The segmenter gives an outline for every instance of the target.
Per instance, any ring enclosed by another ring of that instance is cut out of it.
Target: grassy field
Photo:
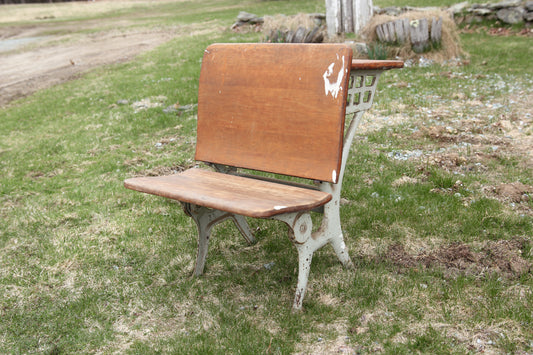
[[[189,353],[193,354],[384,353],[533,353],[533,281],[532,277],[533,191],[532,139],[533,135],[531,37],[494,37],[481,30],[461,34],[462,47],[470,54],[469,65],[413,67],[383,74],[375,104],[355,141],[344,184],[342,213],[346,242],[357,269],[344,270],[329,247],[316,252],[302,314],[289,312],[297,276],[297,255],[280,222],[250,220],[259,242],[250,247],[229,222],[216,229],[212,238],[204,277],[191,277],[196,251],[195,226],[175,202],[123,189],[122,180],[132,176],[170,173],[194,164],[196,111],[164,112],[168,106],[196,104],[201,55],[210,42],[258,42],[259,33],[235,33],[228,30],[241,9],[261,15],[324,11],[323,0],[259,1],[213,0],[197,1],[132,2],[134,6],[89,14],[72,10],[67,19],[58,15],[46,21],[96,21],[100,16],[130,19],[130,26],[165,27],[192,26],[200,30],[194,35],[180,36],[131,62],[98,68],[80,78],[11,103],[0,111],[0,353]],[[46,8],[45,4],[28,17],[21,16],[8,25],[31,24],[32,16]],[[450,1],[416,2],[408,5],[439,5]],[[384,0],[375,2],[380,6],[407,4]]]

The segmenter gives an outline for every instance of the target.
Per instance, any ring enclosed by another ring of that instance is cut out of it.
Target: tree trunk
[[[326,0],[326,19],[328,30],[328,35],[333,36],[340,33],[358,33],[366,24],[372,16],[373,12],[373,5],[372,0]]]

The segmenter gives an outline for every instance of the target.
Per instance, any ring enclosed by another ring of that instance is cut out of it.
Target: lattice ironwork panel
[[[374,95],[379,77],[382,71],[373,71],[375,70],[368,71],[356,70],[351,73],[348,91],[346,109],[346,114],[348,114],[367,110],[372,106]]]

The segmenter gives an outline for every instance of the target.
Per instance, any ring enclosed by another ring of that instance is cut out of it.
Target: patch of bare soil
[[[481,247],[480,251],[474,251],[466,244],[458,242],[446,245],[429,252],[424,252],[414,255],[407,252],[402,244],[398,243],[391,245],[383,256],[377,258],[388,261],[402,269],[421,267],[428,268],[432,267],[442,269],[447,277],[455,277],[461,274],[476,276],[495,274],[509,278],[517,278],[532,271],[532,264],[522,257],[523,252],[528,246],[528,241],[522,238],[517,238],[510,240],[489,241]]]
[[[503,183],[496,186],[489,186],[484,189],[487,194],[491,194],[497,197],[497,198],[516,203],[529,201],[533,195],[533,186],[528,185],[518,182],[512,183]]]
[[[98,66],[127,61],[142,52],[147,51],[171,39],[175,34],[168,31],[158,31],[138,30],[123,33],[115,31],[98,33],[82,37],[73,43],[38,46],[29,50],[13,52],[0,53],[2,68],[0,72],[0,106],[5,105],[13,100],[27,96],[37,91],[72,79]],[[35,34],[35,29],[29,28],[17,33],[17,38],[24,38],[26,30],[29,37]]]

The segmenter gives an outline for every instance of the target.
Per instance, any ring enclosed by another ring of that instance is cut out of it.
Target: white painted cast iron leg
[[[205,266],[208,249],[209,240],[212,227],[228,218],[233,218],[232,214],[222,211],[216,210],[212,210],[199,206],[186,203],[183,203],[184,210],[196,223],[198,231],[198,247],[197,258],[194,273],[195,276],[201,276]]]
[[[235,225],[238,229],[249,245],[255,244],[256,240],[245,218],[245,217],[238,215],[232,215],[232,219]]]
[[[293,306],[293,310],[297,311],[301,310],[307,286],[311,263],[314,251],[324,244],[316,241],[311,237],[312,227],[312,221],[309,213],[290,213],[271,217],[284,222],[288,225],[292,232],[292,240],[296,247],[298,252],[299,264],[299,270],[298,279]]]
[[[326,234],[318,233],[310,233],[312,226],[312,222],[309,214],[307,214],[305,219],[301,218],[296,221],[294,231],[295,235],[294,242],[298,251],[299,261],[299,270],[298,283],[293,306],[293,310],[297,311],[301,309],[307,286],[308,278],[314,252],[332,240]],[[297,230],[304,230],[305,232],[297,236]],[[344,253],[344,257],[348,257],[348,261],[351,262],[347,253]],[[307,226],[303,228],[302,226]]]
[[[338,258],[345,268],[353,268],[354,266],[344,241],[340,217],[340,200],[341,184],[334,185],[329,183],[322,183],[321,190],[332,194],[333,199],[324,206],[324,213],[321,225],[317,232],[313,233],[313,239],[318,240],[325,240],[331,244]]]
[[[307,243],[305,244],[295,244],[298,252],[299,262],[299,269],[298,280],[294,299],[293,308],[294,311],[299,311],[302,307],[304,297],[306,292],[309,274],[314,250],[311,249]]]
[[[340,207],[340,185],[335,187],[334,203],[329,203],[325,208],[324,219],[322,220],[327,222],[325,228],[327,231],[324,237],[328,239],[334,250],[338,258],[345,268],[353,268],[354,266],[350,257],[346,246],[344,240],[341,223],[339,205]]]
[[[349,255],[348,250],[344,242],[344,239],[342,233],[339,235],[331,239],[330,242],[337,256],[345,268],[349,269],[353,269],[354,265]]]
[[[201,223],[197,221],[198,231],[198,244],[197,257],[194,272],[194,276],[198,276],[202,275],[205,267],[206,260],[210,235],[211,226],[204,228],[200,227]]]

